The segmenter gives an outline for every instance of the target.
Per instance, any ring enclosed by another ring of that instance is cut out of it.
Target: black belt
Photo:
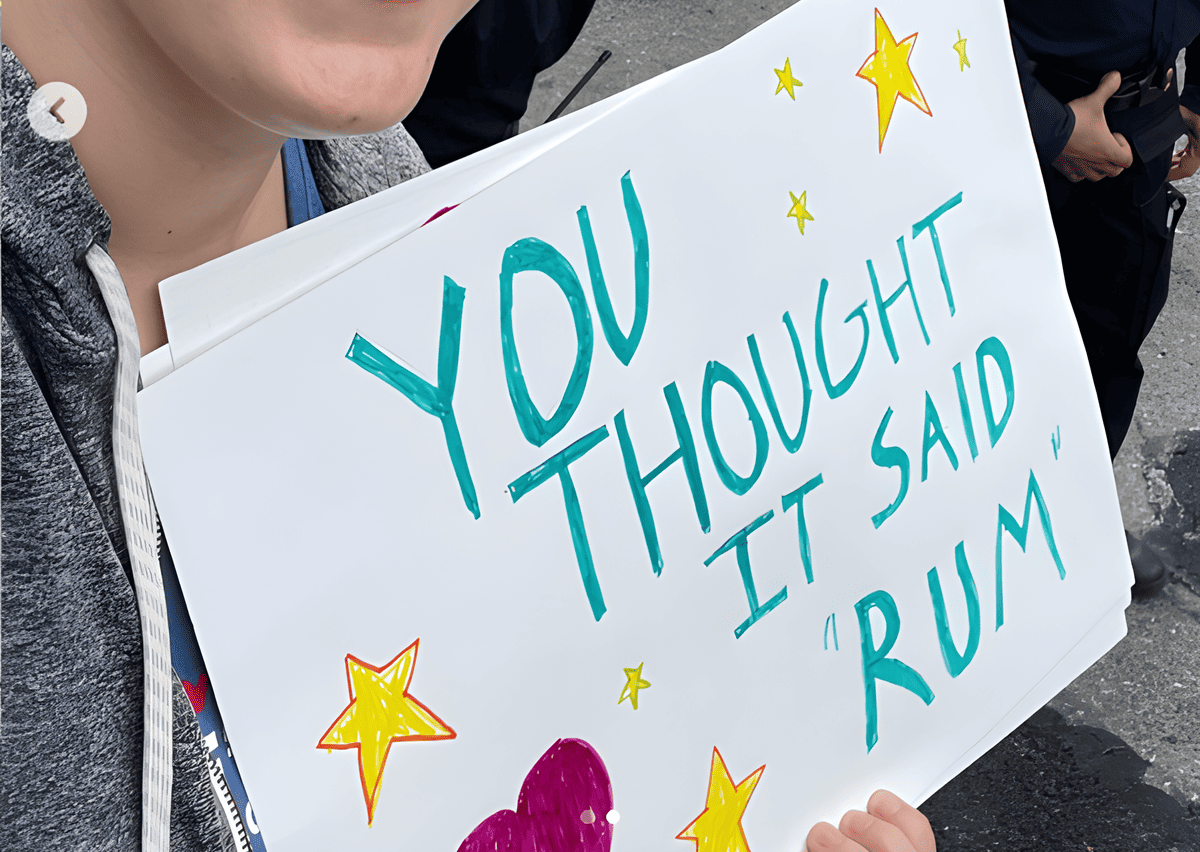
[[[1116,93],[1106,103],[1105,110],[1108,115],[1151,104],[1165,93],[1166,69],[1158,66],[1122,72],[1122,82]],[[1060,65],[1050,62],[1042,61],[1036,63],[1033,74],[1056,98],[1065,103],[1090,94],[1098,87],[1104,74],[1082,69],[1072,65]]]
[[[1149,104],[1161,97],[1165,92],[1165,73],[1160,73],[1160,69],[1154,68],[1142,74],[1122,74],[1122,82],[1116,93],[1106,102],[1105,111],[1109,115]]]
[[[1164,92],[1163,86],[1153,85],[1159,75],[1157,67],[1140,77],[1131,78],[1121,75],[1121,87],[1104,105],[1104,112],[1110,114],[1123,112],[1127,109],[1132,109],[1136,107],[1143,107],[1163,96]]]

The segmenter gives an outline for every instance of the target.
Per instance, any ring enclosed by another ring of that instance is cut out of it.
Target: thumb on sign
[[[1105,102],[1120,88],[1121,76],[1119,72],[1113,71],[1105,75],[1096,90],[1088,95],[1071,101],[1066,105],[1075,115],[1075,125],[1067,144],[1052,165],[1074,183],[1084,179],[1095,181],[1119,174],[1133,162],[1132,150],[1122,135],[1110,133],[1104,111]]]

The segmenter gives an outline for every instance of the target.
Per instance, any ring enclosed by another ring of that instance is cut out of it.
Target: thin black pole
[[[546,120],[547,123],[557,118],[570,103],[596,72],[612,55],[611,51],[606,49],[601,54],[597,60],[581,79],[549,116]]]

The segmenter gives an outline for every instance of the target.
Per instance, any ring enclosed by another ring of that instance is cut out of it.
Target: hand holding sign
[[[936,845],[932,829],[926,817],[917,810],[886,790],[878,790],[870,798],[866,812],[856,811],[846,812],[837,829],[827,823],[820,823],[810,831],[806,843],[809,852],[899,852],[935,852]]]

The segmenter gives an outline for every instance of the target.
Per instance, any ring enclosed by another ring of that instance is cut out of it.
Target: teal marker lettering
[[[799,547],[807,583],[811,584],[814,580],[809,536],[804,512],[803,497],[824,482],[821,474],[817,474],[801,486],[781,498],[784,512],[795,506],[797,510],[797,516]]]
[[[635,311],[630,333],[627,337],[620,330],[602,270],[586,205],[577,210],[577,217],[584,246],[601,329],[611,349],[623,365],[628,365],[637,349],[644,331],[648,315],[650,278],[648,234],[641,206],[631,181],[630,173],[626,172],[621,181],[625,211],[633,240]]]
[[[871,259],[866,261],[877,311],[885,340],[894,363],[898,363],[899,358],[889,317],[887,311],[900,297],[906,288],[911,299],[916,317],[926,345],[930,345],[930,339],[925,327],[912,283],[903,237],[902,235],[897,241],[905,276],[904,282],[886,299],[882,298],[877,277]]]
[[[880,467],[897,467],[900,472],[900,486],[896,497],[890,505],[872,517],[873,526],[877,529],[898,509],[905,497],[909,486],[910,464],[906,451],[897,446],[884,447],[882,440],[893,412],[890,406],[881,421],[873,440],[871,451],[871,458],[874,464]]]
[[[987,429],[991,446],[995,447],[1012,413],[1015,400],[1013,373],[1010,359],[1006,349],[998,338],[993,336],[983,341],[977,349],[976,361]],[[1002,378],[1006,401],[1005,411],[997,424],[995,417],[985,369],[984,357],[990,357],[1000,370]]]
[[[710,529],[709,511],[700,472],[696,447],[676,384],[672,383],[663,389],[679,446],[646,475],[641,475],[634,449],[627,427],[624,409],[615,416],[615,426],[622,453],[625,470],[639,518],[652,568],[656,576],[662,573],[663,561],[654,518],[647,495],[646,486],[676,462],[682,463],[702,533],[708,533]]]
[[[579,569],[589,604],[595,620],[599,621],[606,611],[606,607],[593,561],[577,492],[570,474],[569,466],[580,458],[608,436],[607,426],[601,426],[570,445],[539,466],[518,477],[508,487],[514,504],[526,494],[556,475],[561,484],[570,532]]]
[[[773,510],[769,510],[733,536],[704,561],[704,565],[709,566],[716,558],[732,549],[736,550],[737,563],[751,612],[750,616],[734,629],[735,638],[740,638],[747,629],[788,598],[786,585],[764,604],[760,605],[752,574],[748,551],[748,536],[769,521],[774,515]]]
[[[866,746],[869,753],[878,740],[877,680],[883,680],[906,689],[919,697],[928,706],[936,696],[919,673],[901,660],[887,657],[898,637],[900,626],[900,617],[893,597],[884,590],[869,593],[855,604],[861,639],[862,668],[865,692],[866,728]],[[872,608],[878,609],[885,618],[886,632],[882,643],[876,649],[869,615]]]
[[[500,316],[502,352],[509,395],[522,433],[531,444],[540,447],[565,427],[581,401],[589,374],[593,348],[593,334],[590,315],[583,289],[570,262],[551,245],[535,238],[527,238],[510,245],[504,254],[500,275]],[[572,372],[558,406],[549,419],[543,418],[532,401],[520,365],[513,328],[513,276],[523,271],[539,271],[551,278],[563,293],[571,310],[577,341],[577,352]]]
[[[953,368],[961,416],[970,454],[973,462],[978,456],[978,452],[970,409],[964,383],[961,362],[955,364]]]
[[[825,624],[824,637],[824,650],[828,650],[828,640],[831,626],[832,624],[835,651],[839,650],[836,627],[836,612],[827,617]]]
[[[835,384],[831,380],[827,361],[823,330],[823,316],[824,304],[829,284],[826,278],[821,280],[815,322],[815,343],[817,364],[825,387],[830,399],[836,399],[848,391],[859,373],[866,355],[869,337],[869,324],[866,314],[867,301],[864,301],[845,318],[844,323],[848,324],[856,315],[862,324],[862,342],[859,354],[854,365],[842,380]]]
[[[769,450],[768,434],[762,417],[742,380],[729,368],[717,361],[711,361],[707,364],[703,384],[701,410],[703,432],[718,475],[725,486],[736,495],[742,495],[752,487],[759,477],[765,465]],[[735,472],[726,461],[717,442],[712,415],[712,391],[717,382],[723,382],[735,390],[743,404],[753,429],[755,441],[755,463],[751,473],[744,477]]]
[[[972,660],[977,650],[980,638],[981,624],[979,595],[965,555],[965,543],[960,541],[955,549],[956,568],[964,593],[968,615],[968,638],[964,652],[959,654],[951,632],[943,593],[936,566],[927,571],[927,580],[934,612],[939,642],[945,666],[952,678],[956,678]]]
[[[958,460],[945,432],[938,413],[928,392],[925,392],[925,412],[923,433],[921,481],[926,481],[928,470],[928,455],[933,446],[940,445],[945,452],[954,470],[958,469]]]
[[[930,233],[930,237],[951,316],[955,315],[955,306],[950,283],[938,233],[934,224],[938,218],[961,202],[963,193],[959,192],[940,206],[928,216],[913,225],[912,237],[913,241],[927,228]]]
[[[1003,603],[1003,593],[1002,544],[1003,534],[1006,530],[1025,553],[1032,506],[1036,504],[1038,511],[1038,516],[1044,538],[1061,579],[1065,579],[1065,569],[1054,538],[1049,511],[1034,473],[1030,470],[1022,521],[1019,525],[1014,517],[1002,504],[998,508],[998,518],[995,553],[996,591],[996,631],[1004,624]]]
[[[453,405],[460,346],[462,315],[466,290],[445,276],[444,285],[436,386],[424,380],[356,333],[346,356],[351,361],[399,391],[423,411],[437,417],[441,423],[452,466],[465,504],[476,519],[480,518],[480,511],[461,436],[456,420]]]
[[[789,436],[782,419],[778,404],[764,369],[756,339],[752,333],[746,340],[763,395],[777,432],[786,450],[790,453],[795,453],[800,449],[806,432],[812,393],[810,381],[800,343],[789,313],[784,312],[783,321],[788,331],[801,380],[802,394],[802,413],[799,427],[795,436]]]

